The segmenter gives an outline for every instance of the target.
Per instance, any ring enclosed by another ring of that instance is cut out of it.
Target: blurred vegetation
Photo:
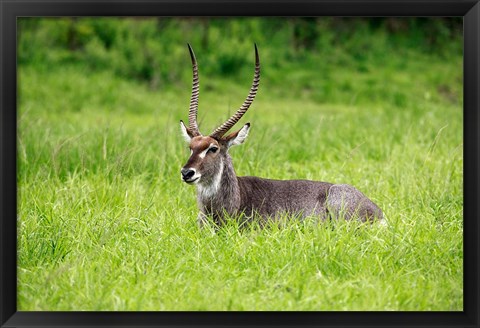
[[[259,44],[262,62],[269,62],[263,76],[284,71],[276,68],[301,67],[312,64],[324,80],[333,68],[341,66],[360,71],[368,71],[372,63],[383,63],[401,68],[404,63],[383,59],[394,52],[401,58],[413,51],[447,58],[453,54],[462,54],[462,18],[335,18],[329,17],[307,18],[225,18],[79,18],[71,17],[66,18],[19,18],[18,58],[19,64],[32,64],[46,67],[70,63],[80,63],[93,70],[112,70],[120,76],[146,82],[155,90],[169,84],[190,83],[190,77],[176,59],[187,54],[185,42],[189,42],[197,52],[203,74],[214,76],[225,76],[252,65],[252,42]]]

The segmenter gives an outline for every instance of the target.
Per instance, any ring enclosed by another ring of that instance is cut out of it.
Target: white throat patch
[[[218,191],[219,190],[222,177],[223,173],[224,167],[223,159],[220,163],[220,168],[214,177],[212,183],[206,186],[202,184],[201,183],[197,184],[197,188],[198,192],[203,199],[204,197],[204,199],[213,197]]]

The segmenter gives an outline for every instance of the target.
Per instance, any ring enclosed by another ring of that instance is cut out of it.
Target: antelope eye
[[[212,147],[208,149],[208,152],[215,153],[217,152],[218,148],[219,147]]]

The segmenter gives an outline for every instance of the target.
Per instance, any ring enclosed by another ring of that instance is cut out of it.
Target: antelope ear
[[[182,120],[180,120],[180,125],[182,134],[184,138],[187,143],[191,143],[190,142],[193,137],[193,135],[189,129],[187,128]]]
[[[230,147],[234,145],[239,145],[243,143],[246,139],[248,135],[250,127],[250,123],[247,123],[238,131],[231,134],[226,137],[228,147]]]

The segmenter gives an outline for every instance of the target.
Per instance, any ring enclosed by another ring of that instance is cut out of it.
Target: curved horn
[[[253,101],[256,95],[258,89],[260,77],[260,65],[258,51],[256,44],[254,44],[255,48],[255,72],[252,85],[249,93],[246,99],[242,105],[235,114],[231,116],[228,120],[215,130],[211,135],[212,137],[216,138],[220,138],[231,128],[239,121],[249,108]]]
[[[195,55],[191,46],[187,43],[192,62],[193,74],[192,91],[190,103],[188,119],[189,123],[189,128],[195,136],[201,135],[198,129],[197,118],[198,107],[199,91],[198,67]]]

